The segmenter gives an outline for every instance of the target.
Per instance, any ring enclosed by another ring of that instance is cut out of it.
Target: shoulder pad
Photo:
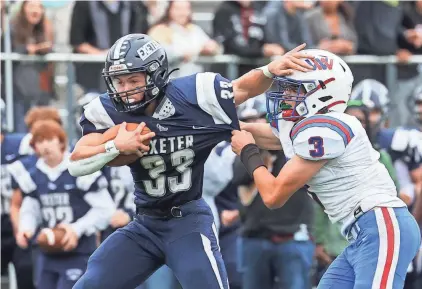
[[[103,130],[115,126],[114,122],[110,116],[107,110],[109,109],[104,106],[102,99],[104,100],[108,96],[104,94],[95,98],[91,102],[84,106],[84,115],[85,119],[89,121],[93,125],[94,125],[97,130]]]
[[[313,160],[336,158],[342,154],[347,146],[354,136],[352,129],[344,122],[335,118],[327,116],[313,116],[298,123],[291,131],[291,137],[295,154],[303,158]]]
[[[219,74],[207,72],[205,73],[200,73],[196,74],[196,90],[198,106],[204,111],[213,117],[215,124],[232,124],[234,118],[237,122],[237,115],[234,116],[230,113],[235,110],[233,89],[231,81],[228,80]]]
[[[28,194],[36,190],[37,187],[31,176],[31,175],[20,160],[19,160],[17,161],[16,161],[11,164],[7,165],[7,170],[11,175],[13,179],[18,185],[22,192]]]

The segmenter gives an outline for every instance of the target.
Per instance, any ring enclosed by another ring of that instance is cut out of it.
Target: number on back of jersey
[[[233,99],[234,97],[233,88],[232,83],[224,81],[220,81],[221,93],[221,98],[226,99]]]

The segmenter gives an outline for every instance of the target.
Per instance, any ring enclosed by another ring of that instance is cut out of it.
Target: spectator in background
[[[144,11],[143,10],[144,15],[147,15],[147,20],[150,27],[151,27],[160,21],[165,14],[169,4],[169,0],[144,0],[140,3],[143,7]]]
[[[15,62],[13,70],[14,90],[14,103],[15,131],[20,132],[26,132],[26,127],[24,121],[24,116],[31,106],[36,105],[47,105],[52,97],[52,66],[45,63],[21,62]],[[44,8],[40,1],[23,1],[19,11],[13,19],[11,26],[12,48],[13,52],[28,54],[44,54],[50,52],[52,48],[53,36],[53,27],[44,14]]]
[[[304,11],[312,7],[312,4],[301,1],[286,0],[284,1],[271,1],[266,7],[264,12],[267,18],[267,23],[265,27],[265,31],[267,40],[272,43],[276,43],[281,45],[285,51],[288,51],[303,43],[307,43],[307,48],[312,48],[314,45],[307,25],[304,16]]]
[[[243,289],[271,289],[275,288],[306,289],[311,289],[311,270],[315,248],[311,238],[311,232],[313,225],[313,210],[312,199],[308,196],[305,188],[301,189],[292,196],[282,208],[271,210],[266,207],[253,182],[250,178],[240,160],[235,163],[235,172],[245,172],[244,184],[239,189],[239,195],[242,203],[245,207],[241,215],[242,226],[241,230],[242,242],[241,250]],[[271,171],[273,175],[277,175],[286,162],[285,156],[279,151],[272,153],[265,152],[262,156],[265,164]]]
[[[170,68],[179,68],[180,70],[175,72],[175,77],[185,76],[204,71],[202,66],[195,63],[195,61],[199,55],[215,55],[221,53],[221,48],[219,44],[213,40],[198,26],[192,23],[192,11],[190,1],[170,1],[166,11],[161,20],[149,31],[149,35],[161,44],[166,50],[169,62]]]
[[[146,33],[148,27],[146,15],[141,15],[138,3],[127,1],[76,1],[73,9],[70,34],[70,43],[73,47],[75,53],[92,54],[105,54],[114,42],[122,36],[132,33]],[[76,82],[81,85],[86,92],[93,91],[102,92],[106,90],[105,84],[99,72],[102,70],[102,64],[98,63],[79,63],[75,64],[76,72]]]
[[[347,55],[355,53],[357,46],[357,35],[353,25],[353,21],[352,8],[349,3],[339,0],[337,1],[319,1],[319,7],[317,7],[308,12],[305,16],[310,30],[312,41],[319,49],[323,49],[339,55]]]
[[[242,289],[271,289],[275,288],[298,289],[311,289],[310,277],[315,247],[311,239],[311,234],[314,216],[312,200],[308,195],[306,189],[302,188],[290,198],[283,207],[273,210],[267,208],[257,190],[255,184],[247,172],[239,157],[235,157],[233,168],[233,183],[239,185],[239,198],[242,205],[238,214],[242,223],[240,230],[241,244],[240,251],[242,282]],[[238,117],[248,123],[265,122],[266,109],[259,109],[256,103],[249,100],[239,107]],[[271,152],[261,150],[261,156],[265,164],[273,175],[277,175],[286,162],[285,157],[281,151]],[[223,207],[221,223],[225,226],[230,225],[235,225],[235,209]],[[219,195],[216,201],[219,206]]]
[[[223,44],[225,53],[250,58],[269,57],[284,54],[284,49],[278,44],[272,43],[267,39],[264,28],[266,23],[266,18],[263,12],[265,2],[244,0],[242,1],[223,1],[218,8],[213,19],[213,23],[214,39]],[[239,76],[252,69],[250,65],[239,65]]]
[[[402,24],[402,20],[404,16],[404,9],[405,3],[400,1],[360,1],[355,4],[355,12],[354,23],[358,37],[358,43],[357,54],[377,55],[381,56],[388,55],[397,55],[400,61],[406,62],[408,58],[407,53],[400,49],[399,42],[407,42],[413,45],[420,41],[420,35],[413,29],[406,29]],[[353,65],[351,68],[355,77],[355,84],[364,79],[372,78],[385,83],[385,65]],[[391,112],[391,126],[397,126],[403,123],[403,116],[409,113],[400,103],[406,100],[401,100],[403,97],[402,87],[396,84],[396,89],[391,91],[390,98],[393,106],[398,108]],[[412,77],[409,73],[409,67],[401,66],[398,71],[398,77],[400,80],[408,80]]]
[[[395,105],[396,109],[392,112],[391,117],[395,125],[406,125],[411,119],[412,111],[408,112],[408,103],[411,99],[415,90],[422,80],[420,73],[420,65],[407,63],[410,57],[414,54],[418,55],[422,54],[422,1],[413,1],[408,3],[403,4],[404,16],[403,14],[402,24],[408,37],[400,37],[398,42],[399,48],[397,55],[403,63],[398,65],[398,82],[396,87],[392,91],[391,98]]]

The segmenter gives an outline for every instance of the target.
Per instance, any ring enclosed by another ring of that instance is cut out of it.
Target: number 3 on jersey
[[[325,152],[324,151],[324,145],[323,138],[319,136],[313,136],[308,139],[308,144],[314,146],[312,147],[314,148],[309,150],[310,156],[315,157],[320,157],[324,156]]]
[[[166,192],[165,184],[167,180],[169,190],[173,193],[189,190],[192,184],[192,170],[190,167],[194,159],[194,151],[190,149],[186,149],[178,151],[171,154],[171,165],[182,175],[178,176],[173,176],[167,177],[163,174],[166,170],[166,165],[164,160],[161,156],[157,155],[144,157],[141,159],[141,163],[144,168],[149,171],[149,175],[152,180],[143,181],[144,187],[147,194],[156,197],[164,196]]]

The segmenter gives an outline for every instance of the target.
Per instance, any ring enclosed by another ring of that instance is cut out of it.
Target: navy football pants
[[[184,289],[196,289],[201,288],[214,289],[228,289],[227,275],[219,248],[213,217],[210,209],[203,199],[187,203],[180,207],[184,217],[167,219],[143,215],[137,215],[134,221],[110,235],[93,254],[89,259],[87,271],[73,288],[78,289],[132,289],[142,283],[156,270],[165,263],[170,267]]]

